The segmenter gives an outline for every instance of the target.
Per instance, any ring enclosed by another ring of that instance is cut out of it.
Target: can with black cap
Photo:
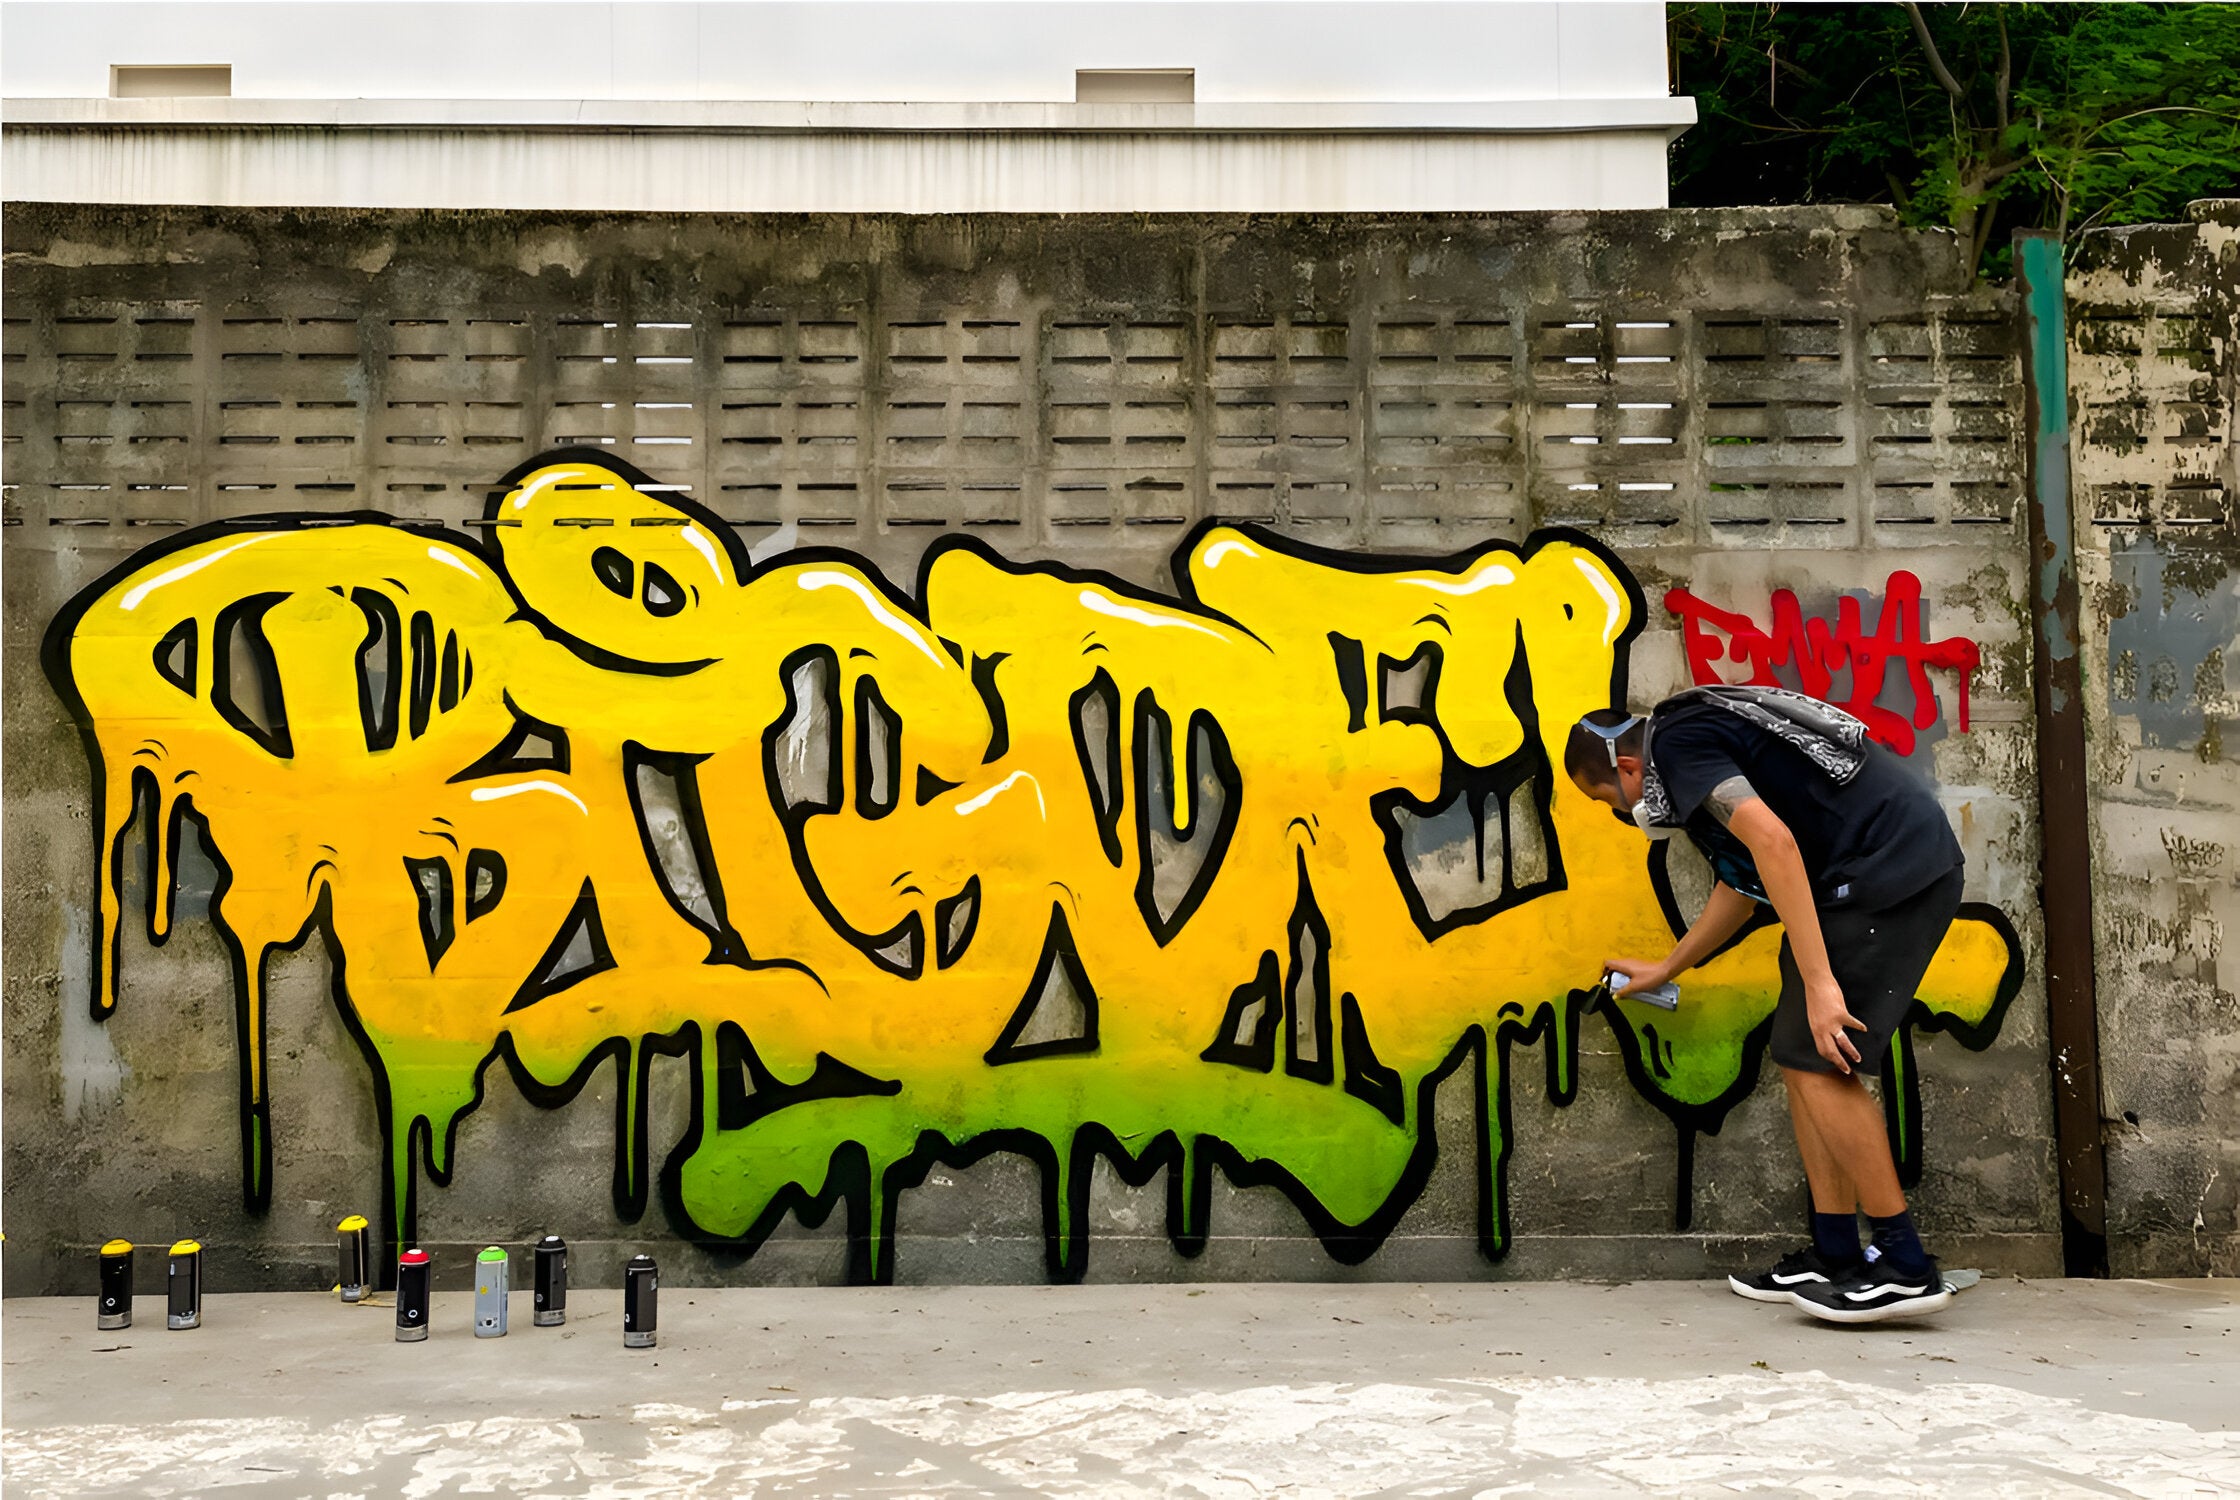
[[[656,1263],[652,1257],[641,1253],[626,1264],[624,1275],[624,1322],[623,1343],[625,1348],[651,1348],[656,1346],[658,1277]]]

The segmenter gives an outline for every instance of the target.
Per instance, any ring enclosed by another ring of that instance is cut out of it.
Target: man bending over
[[[1566,748],[1566,771],[1579,788],[1657,838],[1682,830],[1707,858],[1718,879],[1701,915],[1663,959],[1608,959],[1605,970],[1628,976],[1620,996],[1660,986],[1715,953],[1766,903],[1785,928],[1770,1051],[1783,1079],[1812,1201],[1813,1243],[1754,1275],[1729,1277],[1732,1290],[1753,1300],[1787,1302],[1833,1322],[1867,1322],[1934,1311],[1949,1301],[1936,1261],[1924,1250],[1899,1185],[1880,1108],[1859,1077],[1874,1074],[1961,902],[1964,856],[1937,801],[1891,752],[1868,741],[1860,721],[1817,700],[1772,688],[1702,687],[1666,699],[1647,718],[1601,709],[1573,726]],[[1862,1253],[1855,1214],[1864,1210],[1873,1238]]]

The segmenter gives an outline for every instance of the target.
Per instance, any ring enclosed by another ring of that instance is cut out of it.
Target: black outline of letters
[[[1048,1274],[1055,1280],[1078,1280],[1087,1269],[1091,1166],[1102,1157],[1122,1181],[1137,1188],[1166,1173],[1169,1239],[1180,1254],[1193,1257],[1206,1248],[1214,1172],[1240,1187],[1273,1186],[1297,1207],[1328,1254],[1344,1265],[1360,1264],[1379,1248],[1420,1195],[1438,1153],[1433,1105],[1438,1087],[1468,1060],[1477,1062],[1476,1113],[1479,1245],[1490,1258],[1504,1254],[1509,1243],[1507,1165],[1516,1137],[1510,1121],[1511,1091],[1505,1084],[1511,1051],[1546,1039],[1547,1095],[1557,1106],[1569,1103],[1576,1092],[1579,1023],[1590,1009],[1605,1011],[1630,1080],[1645,1099],[1671,1118],[1682,1134],[1682,1204],[1686,1206],[1688,1148],[1696,1132],[1716,1132],[1731,1108],[1754,1089],[1771,1017],[1743,1041],[1743,1067],[1735,1084],[1717,1099],[1698,1106],[1676,1104],[1656,1090],[1639,1036],[1616,1004],[1596,990],[1573,990],[1563,1001],[1531,1012],[1505,1003],[1493,1023],[1467,1026],[1442,1060],[1418,1081],[1413,1103],[1418,1133],[1413,1153],[1381,1207],[1357,1224],[1332,1216],[1288,1170],[1273,1161],[1251,1159],[1216,1137],[1201,1137],[1193,1154],[1169,1130],[1133,1148],[1096,1122],[1081,1122],[1063,1148],[1022,1129],[998,1128],[959,1143],[927,1130],[913,1151],[872,1180],[868,1158],[860,1143],[843,1139],[833,1147],[822,1186],[813,1191],[794,1183],[779,1191],[754,1222],[738,1235],[713,1235],[694,1223],[682,1200],[683,1165],[720,1121],[709,1118],[716,1068],[702,1065],[704,1041],[700,1022],[688,1021],[673,1032],[611,1037],[593,1047],[564,1082],[550,1085],[531,1075],[518,1056],[510,1031],[500,1031],[475,1075],[474,1096],[451,1117],[440,1157],[424,1117],[401,1122],[393,1118],[386,1063],[368,1036],[349,994],[347,955],[334,933],[331,886],[322,886],[299,934],[252,957],[222,920],[215,923],[233,970],[237,1042],[244,1063],[240,1073],[245,1206],[252,1212],[264,1212],[270,1197],[271,1145],[266,1106],[251,1104],[249,1059],[265,1054],[266,1038],[251,1034],[247,1011],[250,965],[262,971],[273,951],[298,951],[317,934],[328,951],[333,1002],[371,1072],[385,1162],[395,1158],[399,1128],[405,1133],[403,1159],[417,1163],[400,1186],[384,1165],[384,1229],[409,1235],[416,1221],[419,1169],[439,1188],[450,1184],[459,1126],[482,1102],[490,1066],[502,1059],[523,1095],[541,1108],[567,1105],[610,1059],[619,1070],[635,1065],[635,1085],[616,1089],[615,1204],[623,1218],[635,1221],[648,1206],[651,1177],[647,1157],[650,1070],[658,1057],[687,1058],[696,1080],[688,1126],[660,1169],[664,1203],[676,1231],[723,1257],[750,1255],[790,1215],[812,1229],[824,1223],[835,1206],[847,1207],[849,1271],[854,1280],[888,1280],[894,1270],[894,1233],[900,1196],[938,1166],[964,1167],[1000,1151],[1022,1155],[1042,1172]],[[168,555],[219,536],[349,523],[395,527],[484,558],[524,619],[545,636],[597,667],[656,676],[685,676],[709,664],[704,660],[657,662],[620,657],[563,632],[525,603],[504,564],[502,531],[485,542],[442,528],[361,511],[237,517],[185,530],[127,556],[72,597],[52,620],[40,646],[43,669],[79,728],[92,782],[93,805],[101,805],[106,771],[91,716],[69,673],[69,646],[85,613],[117,583]],[[1566,528],[1540,529],[1519,545],[1489,541],[1462,553],[1439,557],[1348,552],[1305,544],[1259,527],[1207,521],[1193,528],[1176,549],[1175,595],[1171,598],[1134,588],[1104,575],[1053,562],[1013,563],[975,535],[949,535],[938,540],[921,557],[914,595],[922,600],[931,567],[950,551],[966,550],[1013,571],[1087,584],[1154,605],[1180,604],[1249,637],[1252,633],[1200,602],[1184,565],[1202,536],[1219,524],[1274,552],[1368,576],[1424,568],[1455,570],[1492,551],[1527,560],[1545,545],[1565,542],[1607,563],[1632,607],[1632,621],[1615,643],[1610,698],[1623,702],[1632,642],[1646,622],[1646,605],[1636,579],[1597,540]],[[1272,1071],[1274,1033],[1289,1005],[1289,989],[1272,952],[1259,954],[1255,977],[1232,996],[1222,1032],[1204,1059]],[[2010,959],[1985,1019],[1973,1026],[1915,1005],[1899,1035],[1910,1049],[1910,1027],[1946,1032],[1974,1051],[1990,1045],[2021,986],[2024,958],[2014,927],[1999,908],[1968,902],[1959,917],[1987,922],[2004,939]],[[918,610],[859,555],[828,548],[795,548],[758,567],[750,562],[733,528],[688,495],[667,491],[664,501],[700,524],[723,550],[742,584],[772,566],[831,561],[856,566],[899,611],[918,618]],[[1394,1123],[1390,1097],[1350,994],[1339,999],[1340,1024],[1335,1043],[1346,1055],[1346,1090]],[[812,1097],[895,1097],[900,1082],[873,1079],[821,1054],[811,1078],[795,1085],[769,1079],[771,1110]],[[1520,650],[1508,687],[1541,781],[1538,803],[1551,879],[1532,894],[1560,888],[1562,850],[1547,815],[1553,779],[1526,678],[1524,703],[1516,702],[1516,673],[1531,671]],[[596,465],[641,488],[652,481],[629,463],[598,449],[563,449],[540,453],[511,470],[490,493],[485,519],[495,519],[506,494],[529,474],[559,463]],[[820,808],[806,802],[789,814],[781,807],[796,870],[824,915],[860,949],[890,944],[902,929],[874,939],[850,931],[829,904],[799,842],[799,824]],[[191,819],[216,870],[210,905],[218,910],[234,873],[187,794],[174,800],[169,843],[174,872],[184,827]],[[104,848],[98,820],[92,820],[96,872],[122,898],[126,842],[145,832],[143,818],[135,815]],[[1125,779],[1121,766],[1112,764],[1113,807],[1096,809],[1108,856],[1119,864],[1118,821],[1123,812]],[[515,1008],[566,944],[576,913],[595,898],[587,881],[577,903],[523,983]],[[1368,687],[1364,662],[1358,689],[1343,638],[1332,637],[1335,666],[1357,720],[1365,717]],[[1241,1005],[1256,995],[1266,1001],[1253,1047],[1234,1047],[1234,1027]],[[1912,1121],[1911,1141],[1920,1141],[1918,1075],[1909,1069],[1891,1118]],[[1059,1150],[1066,1152],[1071,1235],[1058,1234]],[[840,802],[844,747],[838,743],[839,703],[833,703],[835,741],[830,758],[834,807]],[[1677,932],[1681,925],[1660,860],[1651,869],[1661,904]],[[553,770],[566,772],[565,732],[521,717],[511,743],[529,723],[552,738],[560,758]],[[504,889],[502,859],[493,890],[482,903],[469,902],[468,922],[495,906]],[[870,1194],[881,1194],[883,1234],[875,1246],[868,1237]],[[1113,757],[1122,755],[1117,685],[1109,705]],[[497,774],[504,744],[460,775]],[[765,775],[776,797],[772,737],[786,722],[782,717],[765,738]],[[991,748],[1007,733],[999,699],[991,708]],[[89,1002],[94,1019],[104,1019],[111,1009],[108,993],[97,990]],[[222,671],[223,633],[214,627],[213,659],[213,679]],[[155,783],[144,769],[134,770],[135,789],[152,795]],[[472,683],[472,662],[461,653],[458,692]],[[121,922],[108,960],[111,973],[121,962]],[[1094,780],[1077,730],[1076,741],[1093,798]],[[1902,1163],[1914,1179],[1921,1168],[1917,1149]],[[941,915],[975,886],[970,885],[935,908]],[[151,871],[151,882],[170,892],[177,882]],[[914,950],[922,966],[927,934],[917,933]],[[368,707],[365,716],[371,750],[376,719]],[[984,675],[992,689],[996,658],[989,658]],[[1473,913],[1459,913],[1439,928],[1445,931]],[[1492,771],[1454,763],[1447,772]],[[841,678],[835,661],[831,681],[836,699]],[[396,693],[402,672],[391,672],[390,691]],[[942,962],[956,962],[964,945]],[[255,596],[228,607],[237,611]],[[976,687],[983,674],[974,662]]]

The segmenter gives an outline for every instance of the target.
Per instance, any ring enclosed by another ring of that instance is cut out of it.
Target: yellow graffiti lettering
[[[1760,931],[1693,975],[1681,1010],[1649,1019],[1592,991],[1603,952],[1657,950],[1674,930],[1641,839],[1555,773],[1567,725],[1612,700],[1642,608],[1633,580],[1592,541],[1562,533],[1437,561],[1326,553],[1252,529],[1206,528],[1176,555],[1177,598],[960,541],[933,549],[910,596],[847,556],[795,552],[754,567],[722,521],[603,457],[561,452],[512,475],[490,503],[486,544],[360,516],[230,522],[143,554],[78,597],[49,633],[49,670],[81,721],[98,778],[100,1011],[115,1003],[126,841],[143,825],[156,850],[151,930],[166,931],[179,842],[190,819],[224,872],[210,914],[234,952],[245,1024],[245,1170],[253,1202],[270,1192],[262,973],[270,950],[322,931],[338,957],[337,997],[377,1073],[390,1163],[390,1232],[406,1232],[418,1172],[448,1180],[453,1132],[501,1057],[530,1096],[557,1105],[611,1059],[625,1096],[618,1197],[634,1215],[650,1196],[645,1071],[657,1053],[691,1058],[694,1113],[663,1174],[670,1211],[695,1233],[757,1243],[789,1209],[850,1205],[859,1275],[889,1275],[896,1206],[933,1163],[1017,1150],[1041,1167],[1053,1274],[1081,1272],[1090,1161],[1101,1153],[1133,1179],[1173,1171],[1176,1244],[1202,1245],[1213,1172],[1285,1190],[1336,1256],[1369,1255],[1420,1189],[1437,1147],[1429,1106],[1439,1082],[1467,1064],[1482,1091],[1481,1214],[1487,1251],[1504,1248],[1510,1049],[1544,1040],[1555,1098],[1569,1100],[1581,1016],[1606,1014],[1638,1088],[1688,1130],[1711,1129],[1753,1084],[1777,983],[1776,934]],[[2014,940],[1995,910],[1969,908],[1927,980],[1917,1017],[1984,1046],[2017,982]]]

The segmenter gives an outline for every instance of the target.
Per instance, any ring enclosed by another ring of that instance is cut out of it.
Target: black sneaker
[[[1930,1259],[1927,1271],[1917,1276],[1900,1273],[1885,1257],[1863,1262],[1849,1275],[1822,1286],[1797,1289],[1791,1296],[1796,1307],[1818,1318],[1839,1323],[1855,1324],[1924,1315],[1944,1308],[1952,1296],[1934,1259]]]
[[[1859,1261],[1840,1265],[1826,1259],[1814,1247],[1808,1246],[1784,1257],[1770,1269],[1745,1276],[1729,1275],[1729,1288],[1739,1296],[1762,1302],[1791,1303],[1795,1292],[1806,1289],[1823,1287],[1846,1277],[1859,1267]]]

